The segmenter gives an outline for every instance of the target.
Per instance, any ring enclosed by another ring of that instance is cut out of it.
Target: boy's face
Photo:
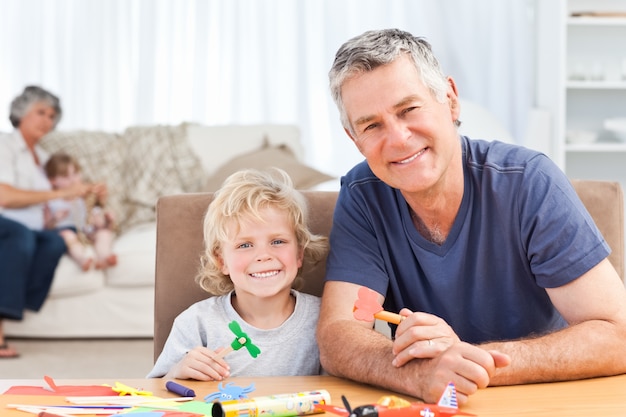
[[[69,165],[67,175],[61,176],[57,176],[50,179],[50,182],[55,189],[60,189],[67,188],[73,185],[81,183],[82,179],[80,173],[76,171],[76,167],[73,165]]]
[[[286,213],[273,207],[269,207],[261,210],[260,214],[264,222],[252,217],[245,218],[238,226],[234,221],[229,226],[229,240],[222,242],[221,258],[222,266],[222,272],[230,277],[239,296],[243,292],[261,298],[269,298],[283,292],[289,292],[292,284],[303,261],[303,253],[298,244],[294,229]]]

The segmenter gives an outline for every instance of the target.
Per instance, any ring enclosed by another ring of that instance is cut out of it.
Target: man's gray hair
[[[397,29],[385,29],[368,31],[347,41],[337,51],[333,65],[329,73],[329,77],[331,94],[338,108],[343,127],[354,133],[347,116],[341,95],[341,90],[343,83],[353,76],[371,71],[380,66],[392,63],[403,54],[407,54],[411,57],[424,84],[430,90],[437,101],[444,102],[449,84],[438,61],[434,55],[431,46],[424,38],[414,36],[408,32]]]
[[[27,86],[20,95],[19,95],[11,102],[9,119],[14,128],[19,127],[20,122],[34,103],[40,102],[44,102],[54,109],[55,115],[54,128],[62,118],[62,110],[60,100],[57,96],[42,88],[37,86]]]

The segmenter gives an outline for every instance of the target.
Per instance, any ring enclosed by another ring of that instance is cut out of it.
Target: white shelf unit
[[[605,118],[626,117],[626,0],[567,0],[545,1],[537,0],[537,106],[548,109],[552,115],[552,142],[549,154],[568,175],[596,179],[617,179],[626,185],[626,144],[621,142],[603,127]],[[590,131],[597,135],[596,142],[584,145],[567,143],[568,131]],[[606,153],[617,153],[623,157],[611,170],[604,169]],[[584,12],[593,12],[596,16],[589,16]],[[606,177],[598,178],[601,171]],[[584,14],[574,17],[575,12]],[[604,166],[599,170],[594,169],[600,165]]]
[[[621,142],[603,127],[604,119],[616,117],[626,117],[626,17],[571,17],[572,12],[581,11],[572,8],[588,6],[584,10],[594,10],[592,3],[586,5],[570,1],[566,2],[565,17],[565,57],[564,90],[564,138],[564,155],[563,159],[565,172],[571,177],[619,180],[624,188],[626,181],[626,144]],[[596,142],[585,145],[571,144],[567,142],[568,131],[577,129],[595,132],[598,138]],[[620,11],[619,6],[624,7],[624,1],[620,4],[607,5],[611,11]]]
[[[566,82],[566,88],[573,90],[579,89],[582,90],[618,90],[622,89],[626,90],[626,81],[572,81],[570,80]]]
[[[620,142],[610,133],[603,129],[604,119],[615,117],[626,117],[626,45],[626,17],[571,17],[572,10],[568,7],[565,11],[565,41],[566,45],[565,64],[565,101],[564,105],[565,117],[565,168],[567,172],[570,168],[570,154],[572,150],[580,152],[578,148],[567,143],[568,131],[573,130],[584,130],[597,134],[597,142],[588,146],[592,150],[592,145],[606,146],[611,143]],[[625,152],[626,147],[613,146],[613,152]]]
[[[619,181],[626,193],[626,143],[621,142],[612,134],[604,129],[604,119],[626,116],[626,0],[535,0],[537,29],[536,46],[536,106],[548,110],[551,115],[551,143],[549,156],[559,165],[570,178],[606,180]],[[597,133],[597,141],[586,144],[567,143],[567,132],[577,130]],[[592,16],[572,16],[581,12],[594,12]]]

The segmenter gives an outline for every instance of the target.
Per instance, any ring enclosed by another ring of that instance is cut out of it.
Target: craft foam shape
[[[398,324],[405,318],[398,314],[385,311],[382,306],[378,303],[377,298],[378,295],[375,291],[363,286],[359,288],[357,295],[358,297],[354,305],[353,315],[358,320],[372,322],[377,319],[396,324]]]
[[[235,339],[231,342],[230,346],[221,351],[217,356],[218,358],[222,358],[234,350],[238,350],[245,346],[249,353],[255,359],[261,352],[259,348],[252,343],[251,339],[241,328],[237,322],[233,320],[228,325],[229,329],[235,334]]]

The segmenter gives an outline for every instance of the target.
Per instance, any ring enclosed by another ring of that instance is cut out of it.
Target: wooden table
[[[557,383],[499,387],[493,387],[482,390],[472,396],[467,404],[461,407],[462,411],[482,416],[504,417],[509,416],[586,416],[626,416],[626,375],[621,376]],[[251,383],[255,383],[255,390],[248,397],[324,389],[330,392],[332,404],[341,406],[341,395],[345,395],[353,407],[376,402],[381,396],[393,393],[365,385],[329,376],[230,378],[225,383],[231,382],[238,386],[247,386]],[[118,381],[133,387],[152,391],[155,396],[166,397],[176,396],[165,390],[165,380],[159,379],[82,380],[61,380],[56,380],[57,385],[88,385],[113,384]],[[33,415],[21,411],[5,409],[5,405],[15,403],[52,404],[63,404],[64,396],[52,397],[0,395],[0,416],[28,417]],[[218,390],[218,382],[177,381],[195,390],[198,400],[203,400],[204,396]],[[21,385],[41,386],[45,385],[44,380],[0,380],[0,393],[12,386]],[[415,399],[400,395],[401,397],[414,401]]]

